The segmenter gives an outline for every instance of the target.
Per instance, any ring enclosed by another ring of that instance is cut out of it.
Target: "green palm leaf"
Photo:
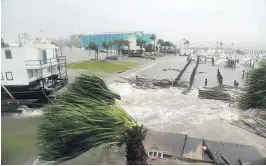
[[[44,109],[44,114],[41,122],[38,128],[39,146],[41,159],[45,161],[55,161],[56,163],[60,163],[78,156],[85,152],[98,146],[107,143],[120,145],[125,143],[127,146],[127,151],[129,155],[127,157],[127,163],[132,164],[146,164],[147,155],[146,154],[142,142],[145,138],[146,129],[145,129],[140,125],[122,108],[115,104],[115,99],[120,99],[119,95],[109,90],[103,81],[99,78],[95,76],[89,76],[84,74],[79,76],[73,84],[69,86],[67,90],[59,96],[58,100],[54,103],[46,106]]]

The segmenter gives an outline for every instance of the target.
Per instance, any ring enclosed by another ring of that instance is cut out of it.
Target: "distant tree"
[[[111,42],[107,42],[105,41],[102,43],[102,47],[107,50],[107,56],[108,58],[108,53],[109,49],[111,46]]]
[[[23,42],[27,42],[30,41],[30,35],[26,32],[25,32],[20,35],[20,36]]]
[[[108,44],[111,49],[111,54],[112,56],[113,45],[114,45],[113,41],[109,41]]]
[[[94,42],[90,42],[88,45],[87,49],[90,49],[95,51],[95,60],[98,60],[99,59],[98,54],[98,49],[99,49],[97,44]]]
[[[115,40],[114,39],[113,44],[118,47],[118,52],[120,56],[122,44],[122,40]]]
[[[145,48],[146,44],[146,41],[145,40],[137,39],[136,43],[137,41],[137,46],[139,46],[142,52],[142,48]]]
[[[189,47],[190,41],[189,40],[185,40],[184,44],[186,47],[186,44],[188,49]]]
[[[235,53],[236,51],[236,54],[244,55],[245,52],[239,49],[236,49]]]
[[[149,44],[147,45],[145,50],[147,51],[145,52],[152,52],[153,48],[153,45],[151,44]]]
[[[70,37],[70,44],[75,47],[80,48],[81,48],[81,43],[80,36],[76,34],[72,35]]]
[[[118,40],[114,40],[113,43],[113,44],[118,47],[118,50],[120,56],[121,51],[121,47],[126,46],[129,48],[130,44],[129,46],[129,41],[127,40],[122,39]]]
[[[154,49],[154,55],[156,50],[155,47],[155,43],[156,37],[154,33],[150,38],[150,39],[154,41],[154,47],[153,45]]]
[[[127,40],[123,40],[122,43],[122,45],[127,47],[128,49],[128,55],[130,55],[130,42]]]
[[[41,40],[41,38],[37,37],[36,36],[35,41],[39,43]],[[54,41],[52,42],[56,43],[58,42]]]
[[[164,40],[160,39],[159,38],[157,43],[159,44],[157,45],[164,46],[164,42],[165,44]]]
[[[164,44],[164,46],[174,46],[168,41],[167,40]]]
[[[66,44],[72,51],[72,47],[73,45],[69,42],[67,42]]]
[[[220,42],[220,46],[222,49],[223,45],[223,44],[224,43]]]
[[[1,48],[9,47],[10,46],[3,41],[5,40],[1,38]]]

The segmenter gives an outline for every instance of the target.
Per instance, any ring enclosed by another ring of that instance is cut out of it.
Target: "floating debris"
[[[216,100],[231,101],[233,100],[230,94],[222,91],[220,90],[199,90],[198,98],[203,99],[212,99]]]
[[[134,85],[136,88],[147,89],[165,88],[176,87],[184,88],[188,86],[188,83],[181,81],[178,82],[178,83],[174,80],[165,79],[159,80],[147,78],[143,78],[136,76],[136,78],[126,78],[120,77],[125,80],[129,83]],[[122,81],[116,81],[119,82],[124,82]]]
[[[167,69],[161,69],[164,71],[175,71],[180,72],[182,70],[178,69],[174,69],[171,68]]]

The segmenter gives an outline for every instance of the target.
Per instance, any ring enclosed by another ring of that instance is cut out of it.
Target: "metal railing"
[[[49,66],[49,65],[51,66],[53,65],[65,63],[66,59],[66,57],[65,56],[61,56],[61,57],[52,58],[44,60],[31,60],[25,61],[25,65],[28,66],[34,66],[38,67],[38,66],[40,67],[45,65],[46,67],[46,65]]]

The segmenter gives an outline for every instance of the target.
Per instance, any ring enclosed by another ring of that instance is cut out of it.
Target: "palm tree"
[[[128,55],[130,55],[130,42],[127,40],[122,40],[122,46],[124,46],[128,47]]]
[[[143,49],[146,45],[146,41],[145,40],[137,39],[136,44],[137,42],[137,46],[139,46],[142,53],[142,47]]]
[[[94,50],[95,52],[95,60],[98,60],[99,59],[98,54],[98,45],[94,42],[90,42],[88,45],[88,49]]]
[[[109,42],[104,41],[102,44],[102,47],[107,50],[107,56],[108,58],[108,53],[110,46],[111,46]]]
[[[187,40],[188,50],[189,48],[190,41],[188,40]]]
[[[189,48],[190,41],[189,40],[185,40],[184,45],[185,45],[189,46],[186,48]]]
[[[74,158],[82,154],[87,151],[104,144],[121,146],[121,145],[125,144],[126,156],[127,164],[138,165],[147,165],[147,155],[142,142],[145,138],[147,130],[127,113],[124,109],[120,107],[115,103],[115,99],[120,99],[119,95],[109,90],[104,81],[97,77],[81,74],[67,90],[61,93],[55,103],[48,105],[44,107],[44,113],[38,129],[38,143],[40,155],[40,159],[43,161],[54,161],[55,164],[59,164],[63,162]]]
[[[111,54],[112,56],[112,52],[114,43],[111,41],[108,42],[109,47],[111,47]]]
[[[155,46],[155,43],[156,37],[154,33],[150,38],[150,40],[153,40],[154,42],[154,55],[156,50]]]
[[[113,44],[118,47],[118,52],[120,56],[121,50],[122,45],[123,47],[123,40],[122,39],[120,40],[115,40],[114,39]]]

